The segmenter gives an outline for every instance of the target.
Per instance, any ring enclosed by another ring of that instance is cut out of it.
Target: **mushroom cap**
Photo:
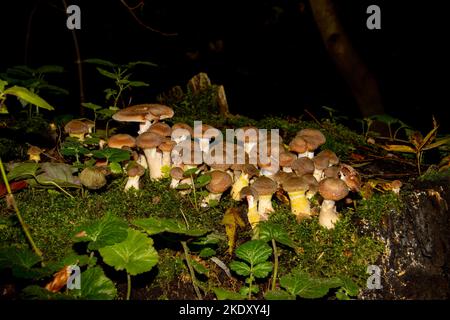
[[[323,157],[327,157],[329,161],[329,165],[335,165],[339,164],[339,159],[336,154],[332,151],[328,149],[325,149],[318,153],[317,156]]]
[[[149,149],[158,147],[164,140],[164,139],[165,138],[160,135],[153,132],[144,132],[137,137],[136,141],[136,145],[142,149]]]
[[[168,152],[172,151],[172,149],[176,146],[176,142],[171,140],[170,138],[167,138],[163,140],[163,142],[157,147],[163,152]]]
[[[315,148],[311,150],[311,149],[308,151],[313,151],[326,142],[326,138],[320,130],[310,128],[306,128],[301,130],[297,133],[297,136],[301,136],[302,137],[309,143],[309,147],[311,147],[311,148],[315,146]]]
[[[258,193],[255,188],[254,188],[251,186],[247,186],[243,188],[242,188],[240,192],[240,198],[243,199],[247,197],[248,196],[252,196],[255,198],[253,199],[258,199]]]
[[[103,173],[103,169],[96,167],[87,167],[81,172],[79,178],[80,178],[80,182],[89,189],[95,189],[93,190],[99,189],[105,185],[107,181],[106,180],[105,174]]]
[[[295,154],[282,150],[279,154],[279,163],[281,167],[292,167],[293,162],[297,159],[297,156]]]
[[[251,142],[257,142],[258,138],[258,128],[254,126],[243,126],[245,127],[238,128],[236,131],[236,137],[238,142],[242,143],[242,142],[246,143]]]
[[[307,191],[309,188],[309,184],[307,180],[302,177],[296,176],[291,176],[284,180],[283,184],[282,185],[284,190],[289,193],[290,192],[303,191]]]
[[[207,190],[211,192],[212,193],[222,193],[228,189],[231,185],[232,183],[232,179],[229,174],[223,171],[217,170],[213,171],[206,173],[211,176],[211,180],[207,186],[206,185]]]
[[[277,183],[273,180],[265,176],[260,176],[262,177],[258,177],[252,185],[252,186],[257,192],[259,196],[272,195],[277,189]]]
[[[294,172],[299,176],[301,176],[305,174],[309,174],[313,173],[315,168],[314,163],[310,158],[304,157],[302,158],[297,159],[292,163],[291,167]]]
[[[148,130],[146,131],[149,132],[153,132],[165,137],[167,137],[171,136],[172,130],[172,128],[168,125],[162,122],[157,122],[153,124],[152,124]]]
[[[108,139],[108,146],[111,148],[115,148],[120,149],[124,147],[134,148],[136,145],[136,139],[130,135],[126,134],[115,134]]]
[[[308,183],[309,187],[308,191],[313,192],[317,192],[319,187],[319,184],[315,177],[311,174],[305,174],[302,176],[302,180],[303,179]]]
[[[325,176],[325,177],[330,178],[330,177],[334,178],[338,178],[339,177],[340,167],[336,165],[334,165],[325,169],[323,172]]]
[[[27,155],[40,155],[43,151],[42,149],[36,146],[30,145],[30,146],[27,151]]]
[[[137,104],[139,105],[130,106],[116,112],[112,117],[115,121],[132,122],[145,122],[148,120],[159,120],[173,117],[173,109],[167,106],[159,104]]]
[[[89,132],[89,126],[85,122],[81,120],[75,119],[76,120],[72,120],[67,123],[64,128],[65,133],[70,134],[85,134]]]
[[[290,142],[289,147],[290,151],[293,151],[299,153],[303,153],[307,151],[307,143],[303,137],[301,136],[297,136]]]
[[[329,167],[330,163],[329,158],[325,155],[318,155],[313,158],[314,165],[317,170],[323,170]]]
[[[189,134],[191,137],[193,134],[193,130],[191,126],[185,123],[175,123],[172,127],[172,134],[175,134],[177,138],[177,136],[186,135],[186,132],[181,130],[186,130]]]
[[[127,174],[129,177],[142,176],[145,172],[145,168],[141,165],[138,163],[133,161],[128,164],[126,170],[127,170]]]
[[[173,179],[180,180],[184,177],[184,170],[179,167],[173,167],[170,171],[170,175]]]
[[[198,130],[197,127],[199,126],[194,126],[194,130],[193,135],[194,138],[205,138],[209,139],[214,138],[221,134],[220,130],[219,130],[216,128],[207,124],[202,124],[201,126],[201,130]]]
[[[336,178],[327,178],[322,180],[319,184],[319,192],[325,200],[329,200],[338,201],[342,199],[348,195],[349,190],[345,182],[340,179]]]
[[[290,177],[295,175],[294,173],[290,172],[290,173],[282,171],[278,171],[278,172],[271,176],[272,179],[278,183],[278,185],[282,185],[285,180]]]
[[[242,172],[243,172],[249,176],[249,178],[254,176],[258,176],[259,175],[259,171],[258,169],[255,165],[251,164],[244,164],[242,168]]]

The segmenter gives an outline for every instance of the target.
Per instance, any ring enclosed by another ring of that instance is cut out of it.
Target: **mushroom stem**
[[[173,179],[171,179],[170,188],[175,189],[178,185],[180,182],[180,180],[178,179],[171,178]]]
[[[245,174],[243,171],[235,182],[232,187],[231,193],[232,197],[233,200],[238,201],[240,200],[240,191],[245,187],[249,185],[249,183],[248,174]]]
[[[86,134],[82,133],[77,134],[75,133],[70,133],[69,136],[73,138],[77,138],[80,141],[84,141],[84,135]]]
[[[208,138],[199,138],[199,144],[200,150],[204,153],[208,153],[209,151],[209,147],[210,139]]]
[[[35,161],[36,163],[40,162],[41,158],[40,159],[40,154],[30,154],[29,156],[29,160],[31,161]]]
[[[271,197],[272,199],[272,194],[269,195],[261,195],[259,196],[258,211],[260,215],[264,215],[267,213],[275,212],[272,206]]]
[[[323,170],[314,169],[314,174],[313,172],[314,179],[315,177],[318,182],[320,182],[323,178]]]
[[[124,189],[124,191],[128,191],[132,188],[139,190],[139,180],[140,176],[136,175],[137,176],[129,177],[128,178],[128,179]]]
[[[334,228],[334,225],[339,219],[338,213],[336,212],[335,201],[331,200],[324,200],[322,203],[319,218],[319,224],[324,227],[328,229],[330,229]]]
[[[153,123],[153,121],[147,120],[146,122],[142,123],[139,124],[139,129],[138,134],[141,134],[147,131]]]
[[[202,201],[201,207],[207,207],[209,206],[209,202],[212,200],[220,201],[222,193],[209,193]]]
[[[247,218],[253,230],[259,222],[260,220],[260,216],[257,210],[257,200],[256,202],[253,196],[246,196],[248,207],[248,209]]]
[[[162,154],[162,166],[166,166],[170,168],[171,166],[171,153],[166,151],[165,150]]]
[[[283,167],[282,170],[284,172],[289,173],[293,172],[291,167]]]
[[[162,166],[162,157],[161,153],[157,152],[156,148],[153,148],[149,149],[144,149],[144,154],[145,154],[150,172],[150,178],[153,180],[157,180],[161,178],[162,176],[161,168]]]
[[[309,201],[305,195],[305,190],[301,191],[288,192],[291,204],[291,212],[297,216],[299,218],[309,218],[311,215],[311,210]]]

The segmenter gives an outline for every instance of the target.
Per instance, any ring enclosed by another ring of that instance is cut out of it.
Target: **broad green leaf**
[[[112,173],[115,174],[121,174],[123,171],[121,166],[120,163],[116,162],[113,162],[109,164],[109,168],[110,168]]]
[[[215,255],[216,253],[217,252],[213,249],[208,247],[206,248],[204,248],[200,251],[199,256],[202,258],[207,258]]]
[[[318,298],[325,296],[331,288],[335,288],[342,285],[342,281],[337,278],[325,279],[313,278],[309,276],[309,274],[302,272],[295,272],[288,275],[281,277],[280,281],[280,285],[287,290],[290,294],[299,296],[303,298],[307,298],[311,299]]]
[[[267,277],[270,272],[272,271],[273,267],[273,266],[272,262],[268,261],[265,262],[261,263],[260,263],[254,266],[253,269],[253,273],[254,277],[259,278],[263,278]]]
[[[115,75],[115,74],[105,70],[99,67],[95,68],[97,69],[99,73],[106,77],[116,80],[117,79],[117,75]]]
[[[102,59],[93,58],[89,59],[85,59],[84,62],[87,63],[101,65],[111,67],[116,67],[117,65],[109,61]]]
[[[23,87],[15,86],[9,88],[4,91],[4,94],[8,94],[13,95],[31,104],[38,106],[38,107],[52,111],[54,108],[43,99],[34,93]]]
[[[92,103],[81,103],[82,106],[86,108],[90,109],[94,111],[96,111],[102,108],[102,107],[96,104]]]
[[[35,176],[38,171],[39,167],[39,163],[15,163],[12,169],[8,172],[7,177],[8,181],[19,179],[17,180],[29,178]]]
[[[197,273],[204,275],[209,273],[209,270],[204,266],[195,260],[191,259],[191,261],[190,261],[193,268]]]
[[[93,150],[92,153],[95,158],[98,158],[102,159],[106,158],[109,162],[117,162],[126,161],[130,159],[130,152],[126,150],[113,148],[106,148],[102,150]]]
[[[342,282],[342,288],[348,296],[357,296],[359,292],[359,288],[355,282],[350,278],[345,276],[341,276],[340,279]]]
[[[273,239],[277,242],[292,248],[295,249],[295,244],[290,238],[286,230],[283,229],[282,226],[267,222],[259,223],[259,239],[267,242]]]
[[[74,238],[74,242],[89,242],[88,248],[91,250],[97,250],[103,247],[113,245],[123,241],[128,237],[127,223],[121,219],[115,217],[110,214],[108,214],[100,220],[91,223],[87,225],[81,226],[76,229],[76,235]]]
[[[99,251],[105,263],[113,267],[117,270],[124,270],[131,275],[135,275],[149,271],[158,263],[158,254],[153,245],[153,240],[141,232],[132,229],[128,229],[128,237],[122,242],[114,245],[101,248]]]
[[[230,269],[234,271],[238,274],[247,277],[245,276],[249,276],[251,273],[251,268],[246,263],[239,261],[232,261],[229,265]]]
[[[214,287],[216,288],[212,288],[218,300],[244,300],[246,297],[238,293],[228,290],[221,288]]]
[[[59,163],[43,162],[40,167],[43,172],[36,176],[37,183],[42,184],[48,186],[54,187],[54,183],[53,185],[52,182],[56,183],[62,187],[80,187],[80,183],[79,178],[73,175],[78,170],[70,165],[63,163]],[[33,180],[29,181],[30,185],[36,185],[36,181]]]
[[[197,188],[201,188],[207,185],[211,181],[212,177],[209,175],[200,175],[195,181],[195,187]]]
[[[197,237],[206,234],[209,230],[197,229],[187,229],[184,223],[180,221],[174,219],[166,218],[160,218],[148,217],[150,218],[138,219],[133,221],[132,223],[137,226],[141,228],[150,235],[159,234],[157,233],[167,232],[171,233],[180,234]]]
[[[109,118],[113,116],[116,112],[116,111],[109,109],[102,109],[97,111],[97,114],[102,115],[101,119]]]
[[[295,300],[297,296],[293,295],[292,295],[287,292],[283,290],[271,290],[266,293],[264,297],[267,300]]]
[[[251,240],[241,245],[235,250],[236,256],[254,266],[257,264],[265,262],[269,258],[272,253],[272,249],[266,242],[259,240]]]
[[[97,266],[96,267],[90,268],[85,271],[81,273],[81,290],[73,290],[73,295],[78,297],[78,298],[90,300],[111,300],[115,298],[117,294],[117,291],[114,284],[110,279],[106,277],[101,267]]]
[[[39,268],[33,267],[39,262],[43,260],[28,248],[19,248],[11,246],[9,247],[5,247],[0,249],[0,269],[10,268],[12,271],[14,276],[18,278],[24,278],[28,279],[39,278],[42,273]]]
[[[184,171],[183,175],[186,177],[190,177],[191,175],[195,175],[196,171],[197,173],[198,168],[193,168],[189,169],[185,171]]]
[[[74,298],[70,295],[57,292],[55,293],[48,290],[42,287],[35,285],[30,285],[32,286],[28,286],[22,290],[22,294],[26,299],[39,300],[73,300]]]

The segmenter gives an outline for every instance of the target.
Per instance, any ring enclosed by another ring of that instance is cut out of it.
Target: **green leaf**
[[[6,86],[7,84],[8,86],[8,82],[1,79],[0,80],[0,92],[3,92]]]
[[[209,230],[199,229],[187,229],[185,225],[182,221],[177,220],[168,218],[162,218],[148,217],[150,218],[138,219],[133,221],[132,223],[137,226],[141,228],[150,235],[159,234],[157,233],[167,232],[171,233],[180,234],[197,237],[206,234]]]
[[[239,261],[232,261],[229,265],[230,269],[234,271],[238,274],[246,277],[250,275],[252,270],[251,269],[246,263]]]
[[[336,278],[325,279],[315,278],[310,277],[308,273],[302,272],[296,272],[285,276],[281,277],[280,281],[280,285],[287,290],[290,294],[299,296],[303,298],[310,298],[308,299],[320,298],[326,295],[330,288],[335,288],[341,286],[342,282],[340,279]]]
[[[112,173],[115,174],[121,174],[123,171],[121,166],[120,163],[116,162],[113,162],[109,164],[109,168],[110,168]]]
[[[243,300],[247,297],[246,296],[232,291],[221,288],[214,287],[212,289],[214,292],[218,300]]]
[[[199,168],[193,168],[189,169],[185,171],[184,171],[183,175],[185,176],[183,177],[190,177],[191,175],[194,176],[198,169]]]
[[[74,237],[74,242],[89,242],[88,248],[91,250],[97,250],[101,248],[119,243],[125,240],[128,236],[127,223],[121,219],[115,217],[108,213],[103,219],[91,223],[87,225],[81,226],[76,229],[76,234],[82,232],[83,236],[79,237]]]
[[[71,300],[74,298],[70,295],[57,292],[56,293],[49,291],[46,289],[42,287],[36,285],[26,286],[22,291],[23,296],[27,299],[38,300]]]
[[[272,262],[265,262],[257,264],[253,268],[253,273],[254,277],[259,278],[263,278],[267,277],[270,272],[272,271],[273,267],[273,266]]]
[[[54,65],[46,65],[42,66],[37,69],[36,68],[36,73],[42,74],[51,73],[60,73],[64,72],[64,68],[62,66]]]
[[[206,186],[210,182],[212,178],[211,175],[200,175],[195,181],[195,186],[197,189]]]
[[[81,290],[73,290],[73,295],[78,297],[82,299],[93,300],[111,300],[115,298],[117,294],[117,291],[114,284],[110,279],[106,277],[101,267],[97,266],[96,267],[87,269],[87,270],[81,273]]]
[[[116,67],[117,65],[109,61],[102,59],[92,58],[90,59],[85,59],[84,62],[87,63],[93,64],[106,66],[111,67]]]
[[[124,270],[131,275],[135,275],[149,271],[158,263],[158,254],[153,246],[153,240],[141,232],[132,229],[128,229],[128,235],[125,241],[116,244],[112,246],[103,247],[99,251],[105,263],[113,267],[119,271]]]
[[[295,300],[297,296],[293,295],[292,295],[287,292],[283,290],[271,290],[266,293],[264,297],[267,300]]]
[[[273,239],[277,242],[292,248],[295,249],[295,244],[290,238],[286,230],[283,229],[282,226],[267,222],[259,223],[259,239],[267,242]]]
[[[45,90],[52,93],[56,95],[69,95],[69,91],[65,89],[54,85],[46,84],[40,84],[38,87],[38,89],[43,90]]]
[[[217,252],[213,249],[208,247],[206,248],[204,248],[200,251],[199,256],[202,258],[208,258],[215,255],[216,253]]]
[[[157,67],[158,65],[154,63],[147,61],[134,61],[136,62],[131,62],[126,65],[127,68],[133,68],[138,65],[144,65],[148,66]]]
[[[389,115],[385,114],[380,114],[382,115],[374,115],[369,117],[370,119],[375,120],[382,122],[386,124],[391,124],[398,123],[399,121],[399,120]]]
[[[99,73],[108,78],[116,80],[118,78],[116,74],[110,72],[103,69],[99,67],[95,68],[97,69]]]
[[[200,274],[205,275],[209,273],[209,270],[204,266],[195,260],[191,259],[190,263],[195,271]]]
[[[94,111],[96,111],[102,108],[102,107],[96,104],[92,103],[81,103],[82,106],[86,108],[90,109]]]
[[[43,172],[36,176],[37,183],[52,187],[56,187],[51,183],[53,182],[57,184],[62,187],[80,187],[81,185],[78,177],[72,175],[78,170],[70,165],[63,163],[59,163],[43,162],[40,167]],[[30,181],[30,185],[36,185],[36,181]]]
[[[192,244],[197,245],[212,245],[217,244],[222,241],[224,241],[227,239],[223,235],[215,233],[210,233],[203,237],[199,238],[192,242]]]
[[[23,87],[15,86],[9,88],[4,91],[4,94],[8,94],[13,95],[31,104],[38,106],[38,107],[52,111],[54,108],[43,99],[34,93]]]
[[[9,181],[15,180],[19,180],[29,178],[35,176],[37,172],[39,167],[39,163],[15,163],[12,169],[8,172],[7,177]]]
[[[350,278],[346,276],[341,276],[340,279],[342,282],[342,288],[348,296],[357,296],[359,292],[359,288],[357,284]]]
[[[272,249],[266,242],[259,240],[251,240],[241,245],[235,250],[236,256],[254,266],[255,265],[264,262],[269,258],[272,253]]]
[[[128,84],[132,87],[147,87],[150,85],[146,83],[141,81],[129,81],[130,82]]]
[[[113,148],[106,148],[102,150],[94,150],[92,151],[92,155],[96,158],[104,159],[105,158],[110,162],[117,162],[126,161],[130,159],[130,152],[126,150]]]
[[[18,278],[24,278],[28,279],[39,278],[41,273],[39,268],[33,268],[38,262],[42,261],[41,257],[37,256],[34,252],[27,248],[19,248],[12,246],[8,247],[0,248],[0,269],[8,268],[12,269],[13,275]]]

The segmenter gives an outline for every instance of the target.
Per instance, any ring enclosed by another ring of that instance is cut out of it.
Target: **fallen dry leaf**
[[[71,274],[71,270],[70,266],[66,266],[61,269],[61,270],[54,274],[54,279],[45,286],[46,289],[52,292],[59,292],[67,283],[67,281]]]

